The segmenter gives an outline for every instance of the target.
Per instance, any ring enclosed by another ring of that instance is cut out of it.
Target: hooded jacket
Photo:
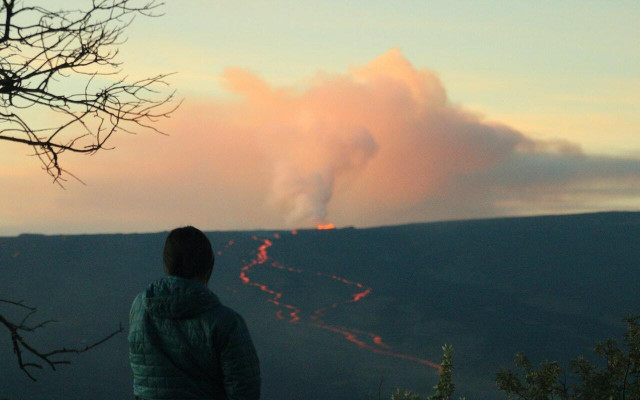
[[[245,322],[239,314],[220,303],[219,298],[202,283],[174,276],[168,276],[151,283],[146,290],[138,295],[133,302],[130,313],[129,346],[129,356],[134,378],[133,387],[135,396],[142,399],[172,399],[255,400],[260,398],[260,381],[259,361]]]

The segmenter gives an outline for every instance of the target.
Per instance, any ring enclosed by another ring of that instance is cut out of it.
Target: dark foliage
[[[519,371],[502,370],[497,373],[496,380],[498,387],[512,399],[533,400],[559,399],[564,400],[640,399],[640,316],[630,316],[623,319],[627,324],[627,330],[621,347],[615,339],[608,339],[595,345],[594,353],[601,359],[601,363],[595,363],[582,356],[572,361],[570,369],[577,383],[569,384],[564,370],[555,362],[543,362],[537,370],[525,355],[520,353],[516,356],[515,365]]]

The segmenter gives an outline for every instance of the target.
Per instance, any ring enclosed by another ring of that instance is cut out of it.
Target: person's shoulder
[[[206,317],[211,325],[210,325],[217,334],[225,337],[234,332],[242,331],[246,330],[246,324],[245,320],[241,315],[241,314],[232,308],[221,303],[218,303],[215,308],[208,311]]]
[[[211,323],[214,341],[214,348],[220,349],[227,348],[228,344],[233,341],[235,347],[240,343],[244,343],[251,340],[250,339],[246,323],[241,314],[232,308],[220,303],[215,309],[211,310],[213,318]]]
[[[213,317],[214,315],[216,319],[228,322],[235,320],[242,319],[240,314],[230,307],[220,302],[218,302],[209,312]]]

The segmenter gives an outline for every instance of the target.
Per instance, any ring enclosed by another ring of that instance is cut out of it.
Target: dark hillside
[[[605,213],[595,214],[442,222],[362,229],[276,231],[208,233],[218,257],[210,287],[227,304],[246,316],[261,358],[264,381],[264,399],[361,399],[377,390],[378,379],[384,375],[386,394],[398,385],[425,393],[437,380],[432,362],[440,362],[442,343],[453,343],[458,393],[472,399],[502,398],[494,388],[493,377],[500,366],[510,366],[515,352],[524,350],[536,363],[547,358],[564,362],[580,353],[587,354],[598,339],[623,334],[622,316],[640,311],[640,281],[636,272],[640,253],[640,213]],[[0,296],[40,307],[36,319],[57,318],[59,322],[31,335],[31,341],[42,348],[82,345],[127,322],[130,301],[152,280],[161,275],[161,253],[165,233],[148,234],[55,236],[29,235],[0,238]],[[0,394],[14,399],[131,398],[131,373],[128,365],[126,335],[120,335],[89,353],[72,358],[73,365],[60,367],[59,372],[35,371],[38,383],[31,383],[17,367],[6,333],[0,333]],[[18,316],[9,305],[0,305],[3,315]]]

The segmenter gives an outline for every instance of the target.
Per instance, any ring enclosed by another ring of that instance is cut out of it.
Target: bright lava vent
[[[321,224],[317,225],[317,229],[320,230],[326,230],[335,229],[335,225],[331,223],[327,223],[329,224]]]

